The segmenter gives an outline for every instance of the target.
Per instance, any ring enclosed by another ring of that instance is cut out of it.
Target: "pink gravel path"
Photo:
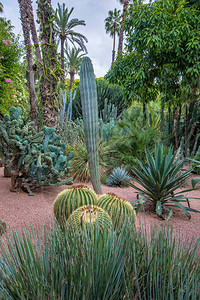
[[[54,187],[45,187],[35,192],[35,196],[30,196],[22,191],[15,193],[10,192],[10,179],[3,177],[3,168],[0,168],[0,220],[7,223],[7,228],[21,228],[21,226],[25,224],[30,228],[32,224],[37,229],[45,224],[48,226],[52,224],[53,218],[53,213],[52,211],[54,199],[58,193],[68,186]],[[182,236],[183,240],[191,240],[196,241],[200,236],[200,213],[191,213],[192,217],[190,221],[181,210],[175,210],[172,218],[168,223],[168,225],[172,226],[176,235],[180,233]],[[164,226],[164,221],[160,219],[154,214],[148,211],[142,211],[138,213],[137,221],[137,225],[147,223],[145,224],[149,227],[156,224],[157,227]],[[131,202],[136,199],[136,194],[134,189],[130,187],[126,188],[114,188],[102,185],[102,189],[103,193],[112,192],[124,198],[128,201]],[[200,211],[200,200],[194,199],[190,201],[191,207]],[[190,197],[200,197],[200,189],[185,194]],[[85,185],[92,188],[91,182]],[[189,183],[184,189],[190,187]],[[75,183],[76,185],[81,183]]]

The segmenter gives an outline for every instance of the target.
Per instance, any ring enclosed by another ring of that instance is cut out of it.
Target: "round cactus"
[[[102,208],[106,210],[111,217],[115,228],[119,229],[128,218],[133,220],[134,223],[136,219],[136,214],[134,209],[132,205],[123,198],[117,196],[116,194],[112,193],[108,193],[99,197],[97,205]]]
[[[112,228],[112,220],[108,213],[103,209],[95,205],[87,205],[89,206],[84,206],[80,207],[73,212],[69,217],[67,221],[66,225],[69,226],[68,228],[78,231],[81,229],[85,226],[95,226],[93,227],[98,226],[101,232]]]
[[[56,218],[59,223],[65,222],[68,218],[71,213],[78,208],[85,205],[95,205],[97,201],[97,196],[95,192],[91,189],[86,186],[82,185],[77,185],[79,186],[73,186],[68,188],[64,190],[60,193],[57,196],[54,202],[53,211]]]

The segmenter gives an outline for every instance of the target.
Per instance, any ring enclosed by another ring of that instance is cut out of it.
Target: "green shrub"
[[[192,160],[191,158],[192,164],[192,168],[193,170],[196,174],[200,175],[200,150],[199,153],[198,151]]]
[[[182,191],[176,192],[177,189],[181,187],[187,182],[189,181],[191,170],[186,171],[179,173],[184,163],[184,159],[181,159],[182,155],[177,156],[179,149],[173,155],[173,147],[170,147],[167,153],[164,153],[164,149],[163,146],[155,145],[155,151],[153,156],[147,148],[146,151],[146,163],[138,160],[139,168],[133,167],[132,170],[133,176],[135,181],[141,185],[141,187],[136,186],[131,183],[128,184],[140,192],[138,194],[140,197],[136,200],[132,202],[134,204],[139,203],[139,205],[148,202],[152,203],[154,210],[159,217],[163,217],[163,210],[168,212],[167,222],[173,213],[172,208],[175,207],[180,208],[190,219],[191,217],[189,211],[196,212],[200,212],[190,208],[188,197],[181,194],[189,191],[193,189]],[[192,180],[193,188],[198,181],[197,179]],[[188,205],[188,208],[183,205],[184,203]]]

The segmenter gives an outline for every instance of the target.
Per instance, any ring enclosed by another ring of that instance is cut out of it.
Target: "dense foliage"
[[[187,1],[167,0],[160,0],[141,5],[130,5],[126,15],[125,28],[127,39],[126,53],[119,57],[108,75],[109,79],[113,82],[117,82],[125,87],[126,98],[131,99],[141,98],[147,102],[150,98],[155,98],[159,91],[169,98],[180,96],[180,89],[184,89],[187,96],[192,99],[196,99],[198,94],[197,90],[199,82],[200,65],[199,61],[200,23],[200,12],[199,8],[192,5],[189,5]]]
[[[24,110],[28,108],[28,96],[26,88],[26,81],[23,70],[24,66],[20,61],[20,59],[23,53],[22,51],[22,47],[19,42],[19,37],[16,38],[13,32],[13,28],[11,25],[10,21],[3,18],[0,18],[0,72],[0,113],[4,114],[8,112],[11,106],[20,106]]]

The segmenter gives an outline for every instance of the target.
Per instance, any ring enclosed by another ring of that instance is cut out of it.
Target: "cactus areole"
[[[83,116],[84,129],[86,142],[87,152],[90,172],[92,184],[94,189],[96,193],[101,194],[101,188],[99,166],[98,143],[98,112],[97,95],[97,91],[95,77],[93,68],[92,63],[89,57],[83,57],[80,70],[80,92],[82,108]]]

